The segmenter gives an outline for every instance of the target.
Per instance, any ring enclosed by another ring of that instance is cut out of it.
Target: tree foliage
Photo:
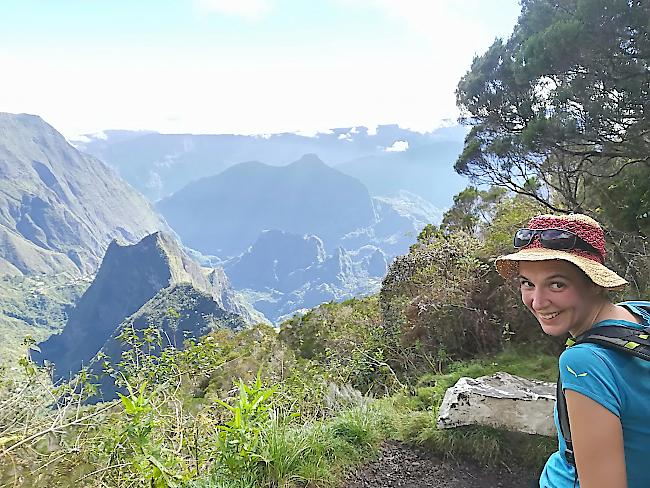
[[[584,211],[587,189],[596,180],[616,177],[632,165],[650,165],[650,40],[649,35],[650,3],[640,0],[522,0],[522,12],[511,36],[506,42],[498,40],[482,55],[475,59],[470,70],[461,80],[457,89],[457,102],[465,118],[473,127],[466,140],[464,150],[455,165],[457,171],[479,182],[502,186],[518,193],[529,195],[555,211]]]
[[[443,215],[441,227],[446,233],[461,231],[476,236],[478,235],[482,226],[491,221],[498,204],[506,197],[507,191],[502,188],[494,186],[486,190],[480,190],[473,186],[469,186],[453,197],[453,206]]]

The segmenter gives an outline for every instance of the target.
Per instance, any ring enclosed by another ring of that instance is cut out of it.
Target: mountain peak
[[[228,287],[226,278],[216,280],[185,254],[176,240],[164,232],[156,232],[145,237],[135,244],[122,246],[117,240],[112,241],[93,282],[70,313],[68,321],[61,334],[54,335],[41,344],[41,353],[34,353],[35,360],[48,359],[55,363],[57,377],[64,377],[77,371],[91,360],[122,322],[137,311],[162,290],[182,284],[187,284],[202,293],[209,295],[216,305],[229,312],[238,313],[246,320],[247,311]]]
[[[15,121],[19,121],[25,123],[29,123],[32,125],[40,124],[49,126],[40,116],[32,114],[21,113],[17,114],[6,112],[0,112],[0,120],[7,121],[11,120]]]
[[[176,193],[158,202],[157,206],[169,224],[181,237],[184,244],[204,254],[228,258],[239,255],[255,242],[264,229],[280,229],[293,234],[316,234],[325,242],[330,242],[358,228],[367,226],[374,216],[370,195],[361,182],[325,164],[315,154],[308,154],[288,165],[277,167],[256,163],[240,163],[217,175],[198,180]]]
[[[327,166],[318,156],[317,154],[313,153],[307,153],[299,159],[290,165],[310,165]]]

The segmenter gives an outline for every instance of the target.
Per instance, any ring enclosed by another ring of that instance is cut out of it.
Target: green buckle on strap
[[[571,338],[568,338],[565,343],[567,347],[570,347],[574,345],[575,344],[575,340]]]
[[[627,342],[624,347],[628,349],[634,349],[639,346],[640,346],[640,344],[632,341],[628,342]]]

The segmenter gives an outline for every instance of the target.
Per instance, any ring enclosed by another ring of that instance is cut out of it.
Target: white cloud
[[[71,138],[71,140],[75,143],[87,143],[91,141],[90,137],[89,137],[85,135],[81,134]]]
[[[342,133],[338,135],[338,139],[341,140],[353,141],[354,140],[354,136],[360,133],[361,132],[359,128],[360,127],[354,126],[346,133]]]
[[[311,127],[313,128],[305,129],[300,129],[294,130],[288,129],[284,129],[277,132],[290,132],[300,136],[310,138],[314,138],[318,136],[318,134],[322,132],[323,131],[316,127]]]
[[[240,17],[250,21],[259,21],[269,13],[272,9],[272,5],[271,0],[194,0],[196,5],[200,11],[208,13],[217,13]]]
[[[408,141],[398,140],[397,140],[389,147],[384,148],[385,152],[403,152],[409,149],[409,145]]]

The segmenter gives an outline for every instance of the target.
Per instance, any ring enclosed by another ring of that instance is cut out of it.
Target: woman
[[[576,469],[570,461],[563,437],[559,434],[559,450],[550,457],[545,466],[540,479],[540,488],[650,488],[650,362],[599,345],[587,343],[576,345],[565,350],[559,359],[560,379],[566,398]],[[628,283],[603,263],[606,255],[604,234],[599,224],[586,215],[573,214],[564,216],[542,215],[531,219],[526,229],[520,229],[515,236],[516,253],[499,257],[496,262],[497,271],[505,278],[518,280],[523,302],[538,321],[545,333],[554,336],[569,334],[575,337],[592,328],[607,325],[623,325],[642,329],[650,324],[650,313],[634,304],[614,304],[607,298],[607,290],[621,289]],[[560,432],[556,408],[555,422]]]

